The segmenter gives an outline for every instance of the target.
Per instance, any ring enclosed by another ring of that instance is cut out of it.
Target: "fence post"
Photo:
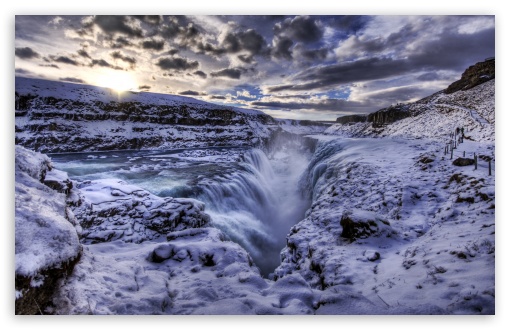
[[[453,159],[453,147],[449,148],[451,149],[451,159]]]
[[[465,151],[463,151],[463,156],[465,159]]]
[[[474,160],[475,164],[474,162],[475,168],[476,171],[477,169],[477,156],[475,152],[474,156]]]
[[[488,166],[489,174],[487,175],[491,176],[491,160],[489,157],[488,162]]]
[[[447,151],[447,144],[444,148],[444,155],[446,155]]]

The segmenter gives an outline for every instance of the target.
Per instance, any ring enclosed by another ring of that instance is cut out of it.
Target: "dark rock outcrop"
[[[360,239],[367,238],[371,236],[378,236],[383,232],[391,233],[391,229],[388,222],[379,218],[375,213],[367,211],[357,210],[347,210],[343,212],[340,222],[342,229],[341,237],[349,239],[351,242]]]
[[[15,279],[15,289],[23,293],[23,295],[19,298],[15,300],[15,314],[20,315],[40,315],[46,313],[46,307],[51,306],[51,302],[59,281],[64,277],[71,275],[75,265],[80,260],[81,254],[75,258],[54,267],[42,270],[35,276],[25,276],[16,274]],[[42,284],[38,286],[33,286],[34,282],[39,282],[40,280]]]
[[[452,164],[456,166],[465,166],[474,165],[475,163],[474,159],[470,158],[458,158],[454,160]]]
[[[362,122],[366,122],[367,120],[367,116],[365,115],[348,115],[346,116],[338,117],[336,120],[337,123],[344,124]]]
[[[367,121],[373,123],[373,126],[380,126],[392,123],[405,118],[409,117],[413,115],[409,110],[407,105],[403,104],[397,104],[397,105],[382,109],[368,115],[367,117]]]
[[[462,90],[467,90],[490,80],[495,79],[495,60],[493,57],[482,62],[479,62],[465,70],[465,71],[462,75],[460,80],[456,81],[450,85],[448,87],[445,91],[446,94],[450,94]]]

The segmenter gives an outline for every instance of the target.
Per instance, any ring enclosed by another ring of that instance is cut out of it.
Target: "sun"
[[[98,77],[97,84],[98,86],[105,87],[112,89],[118,92],[118,93],[130,90],[138,90],[138,85],[133,75],[128,72],[122,71],[109,71],[105,72]]]

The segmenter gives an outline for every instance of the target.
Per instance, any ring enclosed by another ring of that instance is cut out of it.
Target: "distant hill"
[[[494,141],[495,137],[495,75],[494,71],[495,59],[489,59],[469,67],[465,72],[460,80],[453,83],[446,89],[413,103],[392,105],[367,115],[346,116],[337,118],[337,123],[326,130],[326,134],[350,136],[403,136],[417,138],[443,139],[458,127],[464,127],[470,138],[477,141]]]

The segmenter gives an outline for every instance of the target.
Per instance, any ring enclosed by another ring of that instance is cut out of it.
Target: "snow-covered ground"
[[[309,166],[309,173],[303,183],[313,193],[313,202],[305,220],[291,228],[286,249],[282,253],[283,263],[275,272],[278,277],[299,273],[316,289],[324,290],[324,294],[335,292],[356,292],[380,308],[376,313],[493,314],[495,307],[495,170],[489,177],[487,165],[481,163],[476,171],[473,166],[459,167],[453,165],[449,155],[445,156],[442,144],[428,140],[382,139],[363,138],[353,139],[333,139],[328,136],[319,146]],[[459,145],[456,153],[493,155],[494,145],[490,143],[476,143],[469,141]],[[333,300],[317,310],[318,313],[353,313],[342,309]],[[358,311],[363,314],[375,312],[370,310]],[[346,231],[353,231],[353,235],[346,235]]]

